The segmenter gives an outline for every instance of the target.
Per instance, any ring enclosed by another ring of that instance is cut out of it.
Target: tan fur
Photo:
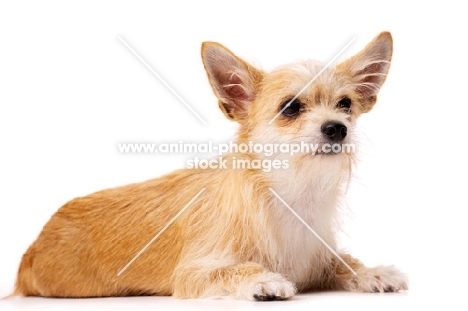
[[[143,295],[173,295],[180,298],[192,298],[219,295],[230,295],[247,299],[285,299],[294,295],[297,290],[320,289],[340,289],[366,291],[395,291],[407,288],[405,277],[395,269],[386,267],[367,268],[347,255],[342,256],[359,274],[354,276],[301,224],[269,190],[273,189],[301,215],[331,247],[335,248],[339,204],[350,176],[354,158],[352,154],[318,155],[291,155],[277,151],[274,155],[236,153],[225,155],[229,169],[183,169],[153,180],[102,191],[70,201],[56,212],[24,255],[20,265],[14,294],[28,296],[67,297],[89,297]],[[322,63],[309,61],[284,66],[267,73],[252,66],[218,43],[207,42],[202,45],[202,56],[207,73],[220,107],[227,117],[240,123],[238,143],[251,141],[264,143],[301,142],[322,144],[326,142],[320,133],[320,125],[329,120],[338,120],[347,126],[349,133],[344,142],[354,142],[352,130],[359,115],[370,110],[375,102],[378,90],[384,81],[391,57],[392,41],[389,33],[382,33],[359,54],[333,68],[328,69],[299,97],[306,110],[294,120],[281,115],[271,124],[267,123],[279,112],[278,107],[287,99],[293,97],[323,67]],[[233,159],[264,160],[280,159],[290,161],[290,167],[267,172],[257,169],[234,169],[231,164]],[[171,225],[118,277],[119,271],[203,188],[207,188],[179,218]],[[353,101],[351,114],[345,113],[335,105],[345,95]]]

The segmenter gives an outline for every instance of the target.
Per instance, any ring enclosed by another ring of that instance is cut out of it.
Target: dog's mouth
[[[342,154],[350,154],[355,152],[354,144],[341,142],[340,143],[332,142],[325,142],[327,143],[322,143],[317,145],[316,148],[313,149],[311,153],[313,155],[319,155],[330,156]]]

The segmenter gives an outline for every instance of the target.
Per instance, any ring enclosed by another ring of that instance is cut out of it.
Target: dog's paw
[[[240,298],[251,300],[265,301],[278,300],[285,300],[295,295],[296,289],[293,283],[287,281],[284,277],[279,274],[269,272],[254,276],[240,285],[237,295]]]
[[[377,266],[379,267],[369,268],[365,267],[361,268],[356,271],[357,275],[352,277],[345,286],[347,290],[365,292],[395,292],[408,289],[408,281],[406,276],[397,269],[392,266]]]

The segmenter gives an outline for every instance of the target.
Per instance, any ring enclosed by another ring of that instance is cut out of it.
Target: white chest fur
[[[315,234],[321,237],[333,250],[336,246],[335,235],[336,231],[337,206],[342,195],[342,184],[343,180],[342,171],[338,169],[339,165],[327,165],[328,158],[318,166],[314,165],[304,170],[293,169],[275,172],[274,190],[315,232],[310,231],[279,199],[275,198],[272,212],[275,225],[272,229],[272,238],[269,243],[271,266],[272,271],[280,273],[295,283],[298,288],[324,280],[323,275],[330,267],[330,263],[333,255],[319,238]]]

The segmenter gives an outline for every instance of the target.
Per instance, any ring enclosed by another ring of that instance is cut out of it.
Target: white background
[[[299,59],[314,58],[327,62],[354,36],[355,41],[339,60],[353,55],[382,30],[391,31],[394,39],[394,56],[389,75],[373,111],[359,120],[360,161],[347,199],[353,216],[347,218],[344,246],[367,264],[395,264],[410,275],[410,289],[407,293],[383,295],[332,293],[302,295],[291,301],[264,304],[222,300],[190,302],[161,297],[76,300],[61,300],[34,298],[0,301],[0,309],[74,309],[112,308],[133,309],[137,306],[173,308],[277,308],[358,307],[411,309],[418,305],[450,304],[455,309],[466,307],[466,302],[458,301],[466,282],[466,183],[467,169],[466,140],[467,97],[466,87],[467,57],[465,10],[456,1],[430,2],[418,4],[368,1],[288,1],[241,1],[174,1],[161,4],[139,1],[23,2],[1,2],[0,10],[0,297],[11,292],[21,256],[53,213],[69,199],[102,189],[149,179],[185,166],[186,155],[124,155],[117,152],[119,142],[155,142],[227,140],[233,137],[236,127],[223,116],[211,91],[200,59],[200,46],[202,41],[218,41],[242,57],[266,69]],[[118,36],[124,38],[206,121],[205,126],[183,106],[119,40]]]

